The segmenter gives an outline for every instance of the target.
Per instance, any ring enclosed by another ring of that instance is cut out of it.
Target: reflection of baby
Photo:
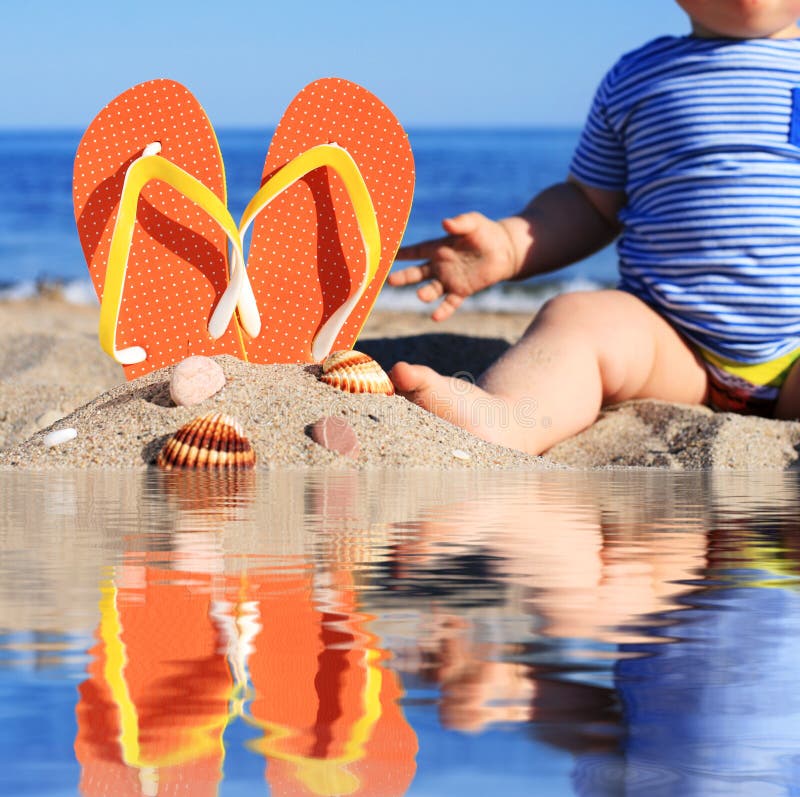
[[[626,716],[625,768],[620,770],[623,793],[638,793],[637,784],[648,783],[642,794],[745,795],[795,794],[800,780],[800,693],[797,689],[797,663],[800,652],[800,595],[796,588],[797,561],[773,536],[747,550],[754,541],[753,524],[737,520],[727,507],[710,552],[718,557],[719,570],[711,562],[707,587],[695,598],[687,598],[682,612],[673,614],[669,644],[634,645],[615,665],[615,685]],[[577,794],[595,797],[598,761],[580,763],[576,780],[585,778],[587,786]],[[794,570],[793,578],[786,579],[787,570]]]
[[[662,37],[623,57],[601,83],[566,182],[545,189],[520,214],[495,222],[475,212],[444,221],[448,237],[401,249],[399,257],[426,261],[389,277],[396,286],[428,281],[417,293],[425,302],[444,297],[432,317],[445,320],[470,295],[502,280],[528,278],[582,259],[619,236],[620,289],[560,295],[546,304],[520,341],[490,367],[475,386],[444,377],[425,367],[399,362],[390,374],[398,391],[425,408],[485,439],[537,454],[593,423],[602,405],[637,398],[654,398],[785,418],[800,414],[800,256],[800,87],[800,0],[677,0],[692,20],[691,36]],[[515,412],[522,403],[538,405],[537,418]]]
[[[424,663],[421,674],[439,685],[441,692],[439,708],[441,722],[445,727],[472,732],[477,732],[492,724],[500,722],[525,722],[531,720],[531,706],[534,690],[534,683],[528,676],[528,666],[497,659],[497,644],[478,640],[473,633],[474,629],[467,619],[452,615],[432,617],[434,622],[422,642]]]
[[[640,514],[641,507],[617,506],[609,479],[587,477],[530,480],[503,505],[478,493],[473,500],[428,511],[417,535],[396,549],[407,584],[437,570],[445,555],[450,562],[478,544],[495,569],[495,579],[508,587],[504,606],[489,605],[465,613],[443,604],[428,615],[418,644],[421,658],[400,654],[397,666],[436,682],[441,689],[440,718],[445,727],[476,732],[496,723],[547,720],[611,722],[610,698],[591,685],[561,684],[553,673],[540,674],[535,665],[525,663],[524,645],[532,631],[555,642],[581,640],[619,644],[653,639],[641,630],[644,616],[675,608],[678,598],[692,590],[686,584],[705,563],[706,537],[701,519],[666,531],[661,523],[652,530]],[[662,493],[673,489],[663,480],[661,488],[648,498],[665,513],[671,512],[669,500]],[[585,740],[565,738],[558,743],[571,749],[583,748]],[[642,496],[647,495],[649,482],[643,477],[637,485]],[[522,629],[516,619],[527,615],[530,619]],[[685,501],[693,498],[687,486]]]

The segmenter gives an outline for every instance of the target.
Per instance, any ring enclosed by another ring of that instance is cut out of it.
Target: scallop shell
[[[179,468],[208,469],[246,469],[253,468],[255,464],[255,454],[239,423],[230,416],[220,413],[210,413],[193,420],[183,426],[168,440],[157,459],[156,464],[163,469],[168,470]]]
[[[322,372],[320,380],[343,391],[353,393],[365,393],[389,395],[394,395],[394,387],[388,376],[376,362],[366,354],[352,350],[342,350],[331,353],[322,363]]]

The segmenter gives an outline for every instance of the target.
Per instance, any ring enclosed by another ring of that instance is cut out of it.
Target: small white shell
[[[45,436],[43,443],[48,448],[53,447],[72,440],[77,437],[77,429],[70,427],[52,431]]]
[[[467,460],[471,459],[471,455],[467,452],[463,450],[459,449],[452,449],[452,457],[462,460]]]

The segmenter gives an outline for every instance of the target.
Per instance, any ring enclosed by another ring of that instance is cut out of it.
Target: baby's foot
[[[398,393],[419,406],[487,441],[519,449],[519,443],[512,442],[511,408],[506,400],[490,394],[471,382],[461,379],[444,376],[428,367],[400,361],[392,368],[389,375]]]

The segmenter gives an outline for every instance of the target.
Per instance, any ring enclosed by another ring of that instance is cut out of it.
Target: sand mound
[[[230,414],[241,423],[255,450],[259,468],[298,467],[544,468],[554,466],[545,460],[486,443],[428,413],[399,396],[349,395],[318,381],[319,366],[249,364],[227,356],[215,358],[225,372],[227,384],[219,394],[194,407],[174,407],[169,397],[170,368],[162,369],[140,379],[117,386],[18,445],[0,453],[0,466],[34,469],[99,467],[114,468],[143,468],[152,463],[170,435],[190,419],[214,410]],[[307,428],[322,416],[338,416],[348,421],[358,438],[362,452],[355,461],[329,451],[311,440]],[[76,428],[77,438],[50,449],[43,444],[48,431],[68,427]]]

